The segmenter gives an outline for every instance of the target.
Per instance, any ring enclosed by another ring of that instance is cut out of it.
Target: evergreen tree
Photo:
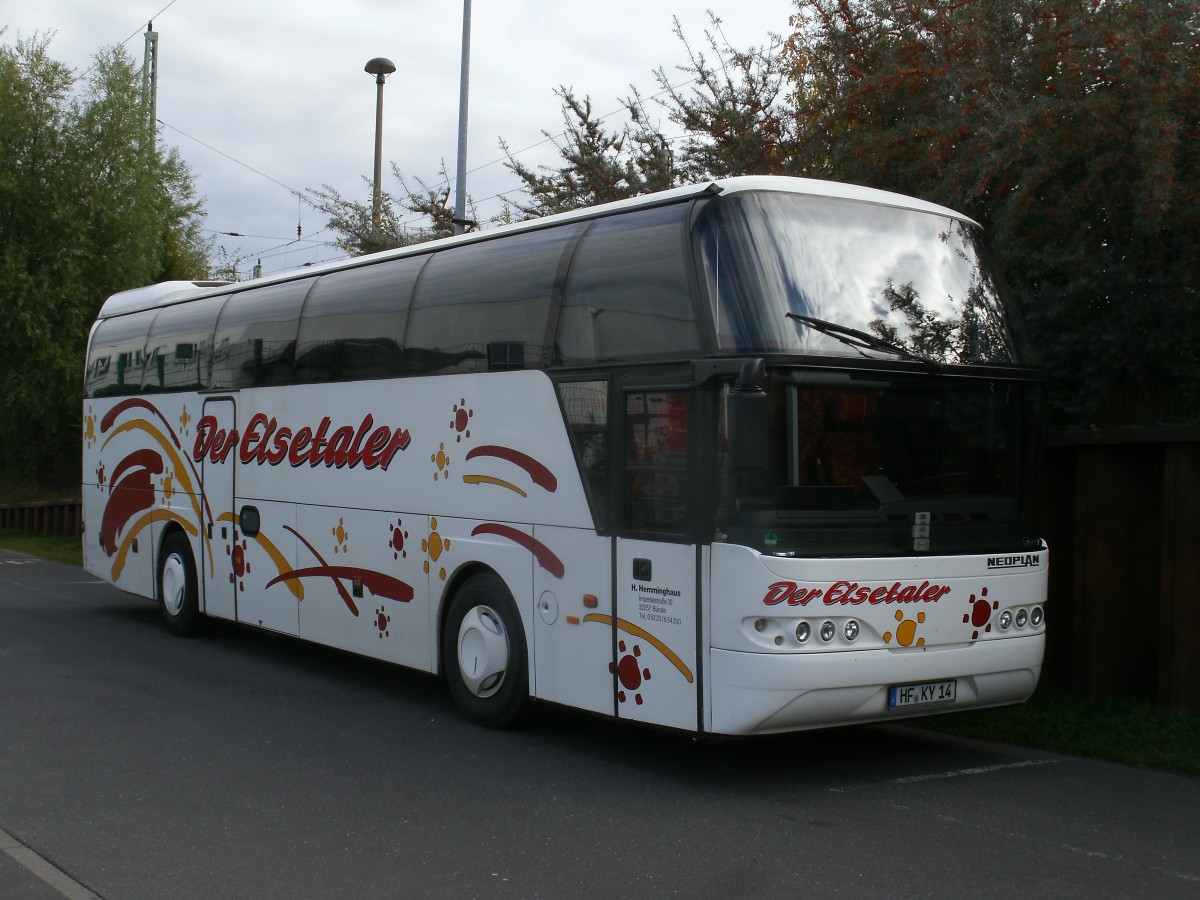
[[[419,190],[412,191],[398,166],[393,162],[391,166],[393,175],[400,184],[402,193],[398,195],[381,190],[380,225],[378,230],[374,229],[372,204],[345,198],[333,186],[325,185],[320,189],[309,189],[308,194],[316,200],[308,200],[313,207],[329,216],[326,227],[339,235],[334,244],[354,256],[420,243],[454,234],[451,180],[448,176],[444,160],[440,170],[442,180],[432,186],[416,177]],[[414,215],[428,221],[428,225],[410,227],[406,221],[407,215]],[[471,219],[477,218],[474,207],[468,196],[467,205]],[[363,178],[369,189],[370,179]]]
[[[506,165],[522,182],[521,190],[530,197],[528,202],[509,201],[508,218],[538,217],[627,198],[671,187],[677,183],[678,173],[669,141],[646,119],[640,99],[635,97],[622,102],[630,119],[619,131],[608,131],[594,112],[590,97],[577,98],[570,88],[561,87],[555,91],[560,98],[565,131],[556,136],[544,131],[544,135],[554,142],[563,164],[557,167],[543,166],[533,170],[516,160],[505,142],[500,144],[508,158]]]

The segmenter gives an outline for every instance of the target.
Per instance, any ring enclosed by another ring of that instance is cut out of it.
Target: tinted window
[[[609,468],[608,435],[608,383],[605,379],[592,381],[564,382],[557,384],[559,396],[590,499],[597,528],[603,530],[606,523],[606,505]]]
[[[146,335],[152,316],[135,314],[106,319],[97,326],[92,338],[85,377],[85,389],[88,396],[110,396],[136,393],[140,392],[145,355]]]
[[[309,278],[300,281],[271,285],[234,294],[230,297],[219,317],[214,344],[211,386],[215,388],[237,388],[291,383],[298,323],[303,299],[315,279]]]
[[[221,296],[165,307],[155,316],[147,341],[147,356],[142,383],[144,391],[171,390],[197,390],[208,386],[210,376],[213,335],[218,315],[227,297]]]
[[[414,297],[405,347],[405,370],[415,372],[465,372],[539,367],[546,364],[545,339],[558,274],[573,236],[583,227],[578,224],[445,250],[435,255],[422,273]]]
[[[418,256],[327,275],[318,280],[305,303],[297,344],[295,380],[301,382],[343,381],[390,377],[401,374],[402,351],[413,286],[429,256]]]
[[[556,361],[566,364],[692,354],[698,351],[699,345],[688,283],[683,224],[689,205],[680,204],[597,220],[581,240],[572,260],[556,343]]]

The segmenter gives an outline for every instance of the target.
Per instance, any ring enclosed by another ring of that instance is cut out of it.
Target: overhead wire
[[[205,141],[159,118],[158,123],[238,165],[286,190],[302,203],[307,203],[315,209],[320,208],[317,198],[308,191],[295,188],[217,148]],[[469,169],[466,174],[474,174],[533,151],[550,143],[555,143],[568,136],[570,129],[566,128],[523,148]],[[673,85],[669,85],[645,99],[656,100],[699,80],[699,76],[694,76]],[[452,185],[456,179],[447,176],[423,187],[429,192]],[[472,202],[476,205],[499,199],[508,203],[506,195],[513,191],[501,191],[488,197]],[[626,104],[599,117],[596,122],[603,122],[628,110]],[[429,218],[423,214],[399,223],[402,228],[414,226]],[[179,0],[170,0],[149,21],[159,17],[173,6]],[[418,194],[405,188],[401,196],[405,200],[414,200]],[[121,43],[122,47],[142,32],[140,27]],[[275,248],[269,248],[268,252],[302,242],[299,238]],[[686,137],[686,132],[666,139],[672,143]],[[211,230],[217,234],[251,237],[255,236]],[[84,77],[95,68],[94,64],[79,77]],[[645,113],[643,97],[636,100]],[[312,242],[328,246],[337,246],[328,242]],[[769,49],[773,49],[783,42],[781,40]],[[301,225],[298,221],[297,230],[299,235]],[[722,31],[722,38],[728,42]],[[632,150],[624,152],[632,155]],[[519,186],[511,190],[521,190]]]

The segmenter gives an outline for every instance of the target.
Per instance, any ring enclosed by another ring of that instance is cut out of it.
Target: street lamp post
[[[464,0],[464,4],[460,77],[460,97],[458,143],[455,196],[455,206],[453,216],[453,234],[463,234],[468,223],[466,217],[466,176],[469,76],[471,0]]]
[[[388,58],[377,57],[368,61],[364,68],[365,72],[376,76],[377,92],[375,136],[372,216],[372,234],[377,237],[380,231],[381,217],[381,186],[383,93],[386,76],[396,71],[396,65]]]

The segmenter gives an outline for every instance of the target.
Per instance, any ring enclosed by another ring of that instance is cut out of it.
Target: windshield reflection
[[[755,192],[723,197],[707,206],[698,229],[720,348],[736,352],[781,352],[877,358],[911,355],[949,365],[1019,362],[1004,308],[977,226],[957,219],[865,202],[789,193]],[[835,335],[804,322],[804,317],[836,323],[874,336],[893,346],[852,346]]]

